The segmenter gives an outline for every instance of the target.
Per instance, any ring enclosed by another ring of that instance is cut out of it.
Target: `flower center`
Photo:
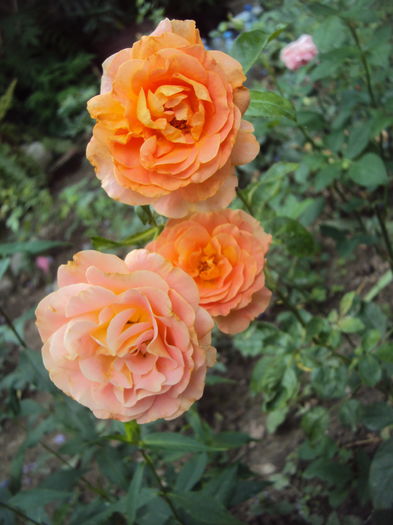
[[[178,120],[175,118],[174,118],[170,121],[170,125],[178,129],[183,131],[187,131],[189,130],[189,126],[187,122],[187,120]]]
[[[200,278],[204,280],[211,280],[216,278],[220,276],[220,271],[217,264],[218,263],[217,259],[215,255],[205,255],[201,257],[198,266],[198,273]]]

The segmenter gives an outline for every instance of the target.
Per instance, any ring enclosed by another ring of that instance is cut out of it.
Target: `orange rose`
[[[234,199],[236,182],[234,165],[250,162],[258,154],[259,145],[252,133],[253,125],[240,119],[249,104],[248,90],[242,85],[246,78],[239,63],[221,51],[209,51],[204,48],[194,22],[164,19],[151,35],[143,37],[130,48],[119,51],[104,62],[100,95],[93,97],[88,104],[89,113],[97,122],[93,131],[93,136],[87,148],[87,157],[94,167],[104,189],[110,197],[130,205],[150,204],[162,215],[179,218],[193,212],[225,207]]]
[[[65,393],[92,410],[97,418],[111,418],[123,421],[136,420],[140,423],[146,423],[160,418],[173,419],[188,409],[203,393],[206,371],[215,362],[215,349],[210,346],[210,334],[213,324],[211,317],[199,304],[198,290],[192,278],[157,254],[152,254],[145,250],[133,250],[123,260],[114,255],[88,250],[77,253],[72,261],[58,269],[59,288],[41,301],[36,310],[37,326],[44,345],[42,349],[43,360],[53,382]]]
[[[199,289],[200,303],[215,319],[221,331],[232,334],[245,330],[253,319],[267,308],[272,293],[266,288],[263,270],[265,259],[271,240],[271,235],[265,233],[256,219],[241,210],[227,209],[217,212],[195,214],[184,220],[170,220],[163,231],[156,240],[147,245],[146,249],[160,254],[193,277]]]

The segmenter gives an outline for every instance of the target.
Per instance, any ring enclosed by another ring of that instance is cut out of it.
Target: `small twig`
[[[354,447],[367,445],[376,443],[380,443],[382,440],[381,438],[377,436],[373,436],[373,437],[361,440],[353,441],[354,442],[349,442],[343,445],[343,447],[348,448],[352,448]]]
[[[180,518],[168,494],[166,487],[164,486],[160,477],[156,470],[152,460],[148,454],[143,448],[139,448],[139,450],[150,469],[159,486],[161,492],[161,496],[162,496],[169,506],[176,520],[182,525],[184,525],[184,523]]]
[[[0,306],[0,313],[4,318],[6,322],[6,323],[14,334],[22,346],[26,349],[28,349],[28,346],[24,340],[20,335],[16,329],[13,322],[1,305]]]
[[[367,88],[372,105],[376,108],[377,106],[376,100],[373,92],[370,73],[366,57],[364,52],[361,46],[359,38],[355,28],[351,22],[347,21],[346,23],[353,37],[360,54],[362,64],[364,69],[366,81]]]

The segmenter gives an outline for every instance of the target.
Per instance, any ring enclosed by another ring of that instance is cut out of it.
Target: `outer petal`
[[[241,124],[234,147],[232,151],[231,162],[236,165],[240,165],[248,163],[255,159],[259,152],[260,146],[258,142],[253,134],[254,128],[252,124],[247,121],[242,120]]]
[[[216,317],[215,319],[220,330],[228,334],[235,334],[246,330],[252,320],[265,311],[270,302],[271,296],[271,291],[265,288],[254,294],[251,303],[242,309],[233,311],[224,317]]]

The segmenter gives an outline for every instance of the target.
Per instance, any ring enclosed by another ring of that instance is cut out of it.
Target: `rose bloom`
[[[280,58],[288,69],[295,70],[307,64],[318,54],[318,50],[311,36],[304,34],[296,40],[283,48],[280,54]]]
[[[271,235],[264,232],[258,221],[242,210],[225,209],[221,211],[195,214],[184,220],[170,220],[158,238],[145,247],[151,251],[159,253],[192,276],[199,289],[200,303],[214,318],[220,330],[226,333],[234,334],[245,330],[253,319],[266,309],[272,293],[266,288],[263,270],[265,259],[271,240]]]
[[[204,47],[194,21],[164,19],[150,36],[144,36],[129,49],[123,49],[104,61],[100,95],[93,97],[88,103],[88,110],[96,122],[92,138],[87,148],[87,157],[94,167],[104,189],[110,197],[130,205],[151,205],[163,216],[180,218],[192,212],[226,207],[235,196],[236,179],[234,165],[250,162],[259,153],[259,145],[253,134],[253,126],[240,118],[249,104],[249,92],[242,84],[246,80],[239,62],[220,51],[208,51]]]
[[[42,349],[43,360],[53,382],[65,393],[92,410],[96,417],[117,419],[121,421],[135,420],[140,423],[146,423],[160,418],[171,419],[180,415],[203,394],[206,370],[215,360],[215,349],[210,346],[210,334],[213,324],[211,317],[199,304],[198,290],[192,278],[159,255],[143,250],[134,250],[127,255],[124,261],[116,256],[91,250],[77,253],[70,263],[60,266],[58,273],[59,289],[45,297],[39,304],[36,311],[38,329],[44,345]]]

